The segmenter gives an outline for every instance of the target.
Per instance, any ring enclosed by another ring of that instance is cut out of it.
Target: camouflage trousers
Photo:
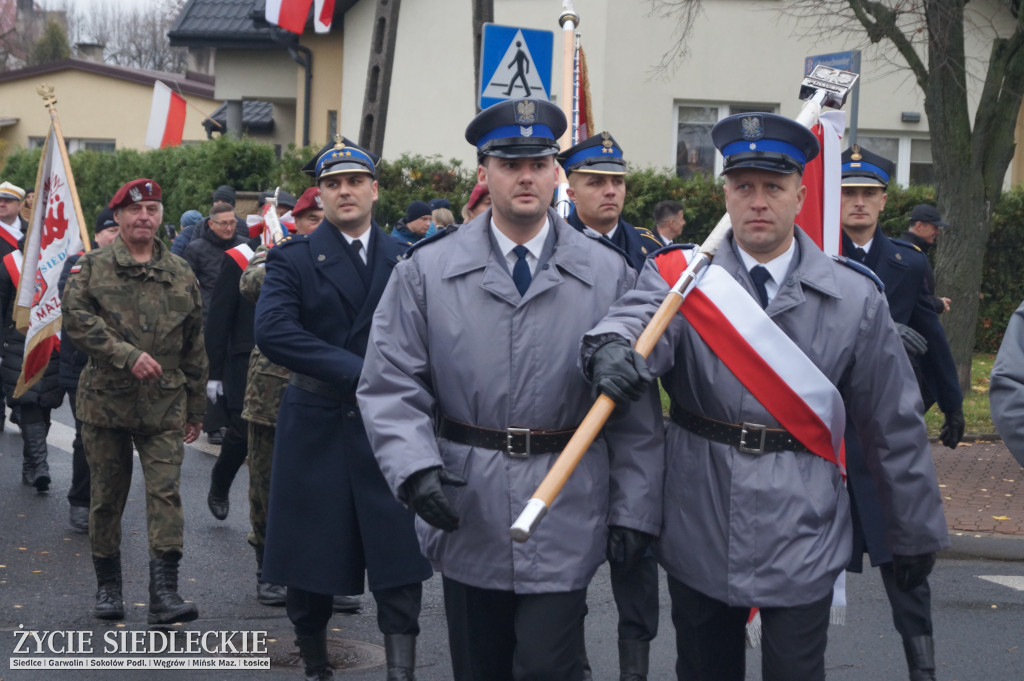
[[[276,427],[248,422],[248,447],[250,519],[252,529],[248,536],[248,542],[262,553],[265,544],[267,521],[267,512],[269,497],[273,451]]]
[[[181,467],[184,456],[183,434],[181,430],[166,431],[155,435],[141,435],[124,430],[104,428],[82,423],[82,438],[91,474],[91,494],[89,531],[93,556],[110,557],[119,553],[121,541],[121,520],[130,489],[133,469],[133,443],[138,450],[145,483],[146,512],[150,558],[163,558],[172,553],[182,554],[184,518],[179,490]]]

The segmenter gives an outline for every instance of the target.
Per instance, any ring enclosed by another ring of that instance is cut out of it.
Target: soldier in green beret
[[[111,246],[84,254],[70,271],[63,300],[63,324],[73,344],[90,356],[79,385],[76,405],[91,474],[90,540],[98,584],[94,614],[100,619],[124,618],[120,555],[121,519],[130,486],[135,445],[145,478],[150,568],[149,624],[192,621],[199,616],[195,604],[185,602],[177,592],[178,566],[183,550],[183,516],[179,487],[184,445],[197,439],[205,409],[208,366],[203,339],[201,301],[197,279],[184,260],[172,254],[155,235],[162,222],[161,187],[154,181],[143,177],[123,185],[109,204],[119,225],[119,237]]]

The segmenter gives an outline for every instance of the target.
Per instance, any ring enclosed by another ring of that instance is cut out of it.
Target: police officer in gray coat
[[[804,163],[819,153],[816,138],[798,123],[771,113],[748,113],[722,119],[711,134],[724,156],[726,205],[733,227],[720,245],[704,280],[739,294],[722,297],[716,307],[732,322],[701,335],[700,317],[675,316],[647,361],[671,397],[671,419],[666,432],[667,465],[664,522],[656,553],[668,573],[680,679],[740,681],[745,677],[744,630],[750,607],[760,607],[763,626],[763,677],[777,681],[819,681],[825,677],[824,660],[833,584],[849,561],[851,550],[850,510],[839,452],[845,412],[852,421],[883,497],[898,588],[911,589],[930,573],[935,553],[949,542],[913,372],[882,295],[871,278],[826,256],[793,222],[807,193],[800,181]],[[648,261],[637,285],[584,340],[582,361],[601,389],[643,385],[639,357],[630,348],[676,279],[668,271],[681,250],[669,247]],[[728,328],[735,328],[753,351],[722,353]],[[800,371],[776,382],[764,367],[784,373],[795,365]]]
[[[587,411],[591,392],[577,365],[579,340],[635,282],[635,270],[605,239],[576,232],[549,207],[557,181],[554,159],[566,121],[559,109],[545,100],[511,100],[488,108],[469,124],[465,138],[479,149],[478,179],[489,187],[493,207],[472,221],[416,244],[396,267],[376,313],[357,395],[374,452],[393,491],[418,513],[417,530],[422,551],[442,574],[454,679],[581,681],[584,675],[578,645],[588,583],[610,549],[627,563],[640,558],[660,528],[663,463],[663,429],[659,403],[649,391],[616,414],[586,454],[530,541],[514,544],[508,531]]]

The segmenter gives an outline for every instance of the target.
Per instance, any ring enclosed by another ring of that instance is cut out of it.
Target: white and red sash
[[[20,237],[15,235],[9,227],[1,223],[0,224],[0,239],[6,242],[16,250],[19,250],[19,241]]]
[[[837,465],[845,473],[845,454],[842,446],[845,423],[845,410],[841,395],[832,383],[788,336],[768,317],[754,299],[721,267],[712,264],[686,296],[679,311],[714,353],[776,420],[811,452]],[[655,262],[662,276],[671,286],[686,267],[686,252],[680,248],[656,255]]]
[[[225,252],[239,268],[244,271],[254,253],[253,249],[246,244],[241,244]]]
[[[23,254],[17,250],[7,254],[3,258],[3,264],[7,271],[14,286],[17,287],[20,281],[23,259]]]

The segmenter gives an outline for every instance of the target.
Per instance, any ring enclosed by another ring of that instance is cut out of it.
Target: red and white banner
[[[810,451],[836,464],[845,472],[844,452],[842,446],[845,423],[845,409],[841,395],[832,383],[803,352],[764,312],[754,298],[741,287],[732,276],[720,267],[712,264],[702,273],[696,286],[690,289],[680,308],[680,312],[717,356],[777,421]],[[685,250],[677,249],[658,255],[656,261],[659,271],[668,283],[673,285],[686,266]]]
[[[150,117],[146,133],[145,144],[154,149],[180,145],[182,141],[186,116],[186,100],[161,81],[155,81]]]
[[[315,0],[314,9],[314,27],[316,33],[328,33],[330,30],[334,12],[335,0]]]
[[[821,151],[818,156],[806,165],[802,182],[807,188],[807,194],[802,208],[795,221],[827,255],[841,255],[841,154],[840,143],[845,127],[845,111],[829,111],[821,113],[818,124],[811,129],[818,139]]]
[[[266,0],[265,11],[266,21],[283,29],[296,34],[302,34],[314,0]]]
[[[43,375],[54,349],[58,349],[61,314],[59,279],[67,255],[84,250],[82,223],[76,209],[73,181],[65,167],[55,129],[52,125],[43,151],[36,187],[36,202],[26,236],[22,269],[18,290],[15,315],[18,328],[26,336],[23,368],[14,395],[19,396]]]

